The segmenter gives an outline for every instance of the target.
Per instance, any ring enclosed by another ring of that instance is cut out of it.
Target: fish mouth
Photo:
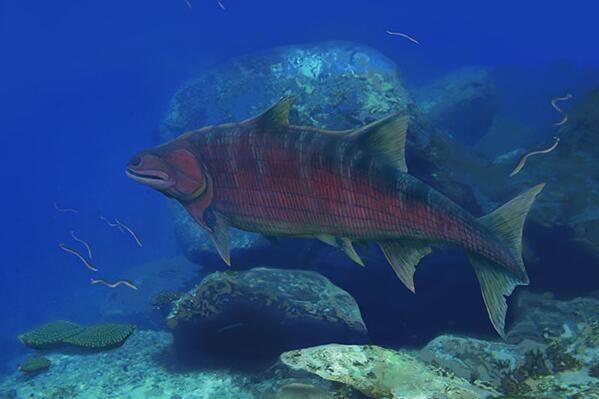
[[[155,188],[163,189],[171,187],[174,183],[168,174],[164,172],[157,170],[145,170],[141,172],[136,171],[130,168],[126,168],[126,175],[133,180],[143,184],[145,184]]]

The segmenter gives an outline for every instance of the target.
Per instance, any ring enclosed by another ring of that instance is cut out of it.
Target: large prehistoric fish
[[[504,336],[506,309],[506,298],[517,285],[525,285],[529,282],[521,254],[521,238],[524,221],[536,195],[543,189],[543,183],[535,186],[489,214],[478,219],[446,197],[408,173],[404,156],[408,116],[393,115],[353,131],[329,131],[310,127],[290,125],[288,119],[293,100],[287,97],[257,117],[239,123],[205,127],[185,134],[167,143],[141,152],[130,160],[126,172],[129,177],[177,200],[210,235],[221,257],[230,265],[227,231],[229,226],[270,236],[314,237],[340,248],[355,262],[364,265],[351,242],[369,240],[377,242],[396,274],[409,289],[414,291],[413,274],[420,259],[431,252],[431,246],[441,244],[455,246],[465,250],[476,272],[491,322],[500,335]]]

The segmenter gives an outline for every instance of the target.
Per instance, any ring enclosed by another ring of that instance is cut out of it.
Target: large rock
[[[419,106],[432,123],[437,127],[456,137],[462,142],[469,144],[474,144],[485,135],[492,123],[498,109],[499,103],[493,80],[490,75],[485,69],[478,67],[468,67],[451,72],[430,85],[415,91],[415,96]]]
[[[245,272],[218,272],[208,275],[201,283],[176,302],[166,320],[167,326],[172,330],[179,353],[189,357],[201,352],[203,356],[212,354],[222,359],[240,359],[271,358],[288,349],[333,342],[354,343],[365,342],[367,331],[356,302],[347,292],[332,284],[329,280],[317,273],[304,271],[256,268]]]
[[[437,365],[454,373],[458,376],[473,381],[484,381],[498,388],[505,373],[513,370],[523,363],[526,352],[540,348],[541,344],[530,341],[522,341],[519,345],[450,335],[441,335],[430,342],[421,350],[419,357],[427,363]]]
[[[349,385],[371,398],[378,399],[434,399],[438,398],[453,399],[479,399],[493,396],[496,392],[478,387],[461,378],[445,374],[424,364],[416,358],[408,354],[376,346],[362,346],[333,344],[287,352],[281,355],[281,361],[292,369],[308,371],[325,379]]]

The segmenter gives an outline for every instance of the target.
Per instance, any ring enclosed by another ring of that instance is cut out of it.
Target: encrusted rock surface
[[[440,370],[426,365],[412,355],[376,346],[365,346],[333,344],[287,352],[281,355],[281,361],[292,369],[307,371],[328,380],[346,384],[358,390],[370,398],[381,399],[434,399],[438,398],[455,399],[478,399],[492,396],[497,392],[473,385],[464,379],[444,373]]]
[[[517,316],[508,333],[507,342],[500,342],[448,335],[437,337],[421,350],[419,358],[426,362],[446,369],[459,376],[491,385],[504,394],[526,399],[565,397],[578,399],[599,397],[599,378],[593,373],[599,363],[599,293],[566,301],[557,300],[547,294],[534,294],[525,292],[520,295],[517,305]]]
[[[173,332],[178,350],[185,356],[197,349],[204,351],[217,351],[221,357],[231,350],[233,357],[253,354],[257,352],[261,355],[271,354],[275,356],[285,350],[306,346],[332,342],[364,342],[366,338],[366,328],[355,300],[346,292],[333,284],[326,278],[315,272],[261,268],[256,268],[248,271],[238,272],[216,272],[209,275],[195,288],[176,301],[166,320],[167,325]]]

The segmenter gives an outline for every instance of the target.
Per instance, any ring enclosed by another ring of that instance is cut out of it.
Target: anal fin
[[[505,338],[505,321],[507,310],[507,304],[506,297],[509,296],[517,285],[527,285],[528,281],[520,279],[512,273],[506,270],[502,270],[499,266],[488,260],[478,255],[472,254],[467,254],[479,281],[483,298],[488,312],[489,317],[495,329],[501,337]]]
[[[380,241],[378,243],[385,256],[391,265],[394,271],[399,278],[410,291],[415,292],[415,288],[413,278],[415,272],[416,266],[424,256],[428,255],[432,250],[428,243],[414,240],[406,240],[402,241]]]

